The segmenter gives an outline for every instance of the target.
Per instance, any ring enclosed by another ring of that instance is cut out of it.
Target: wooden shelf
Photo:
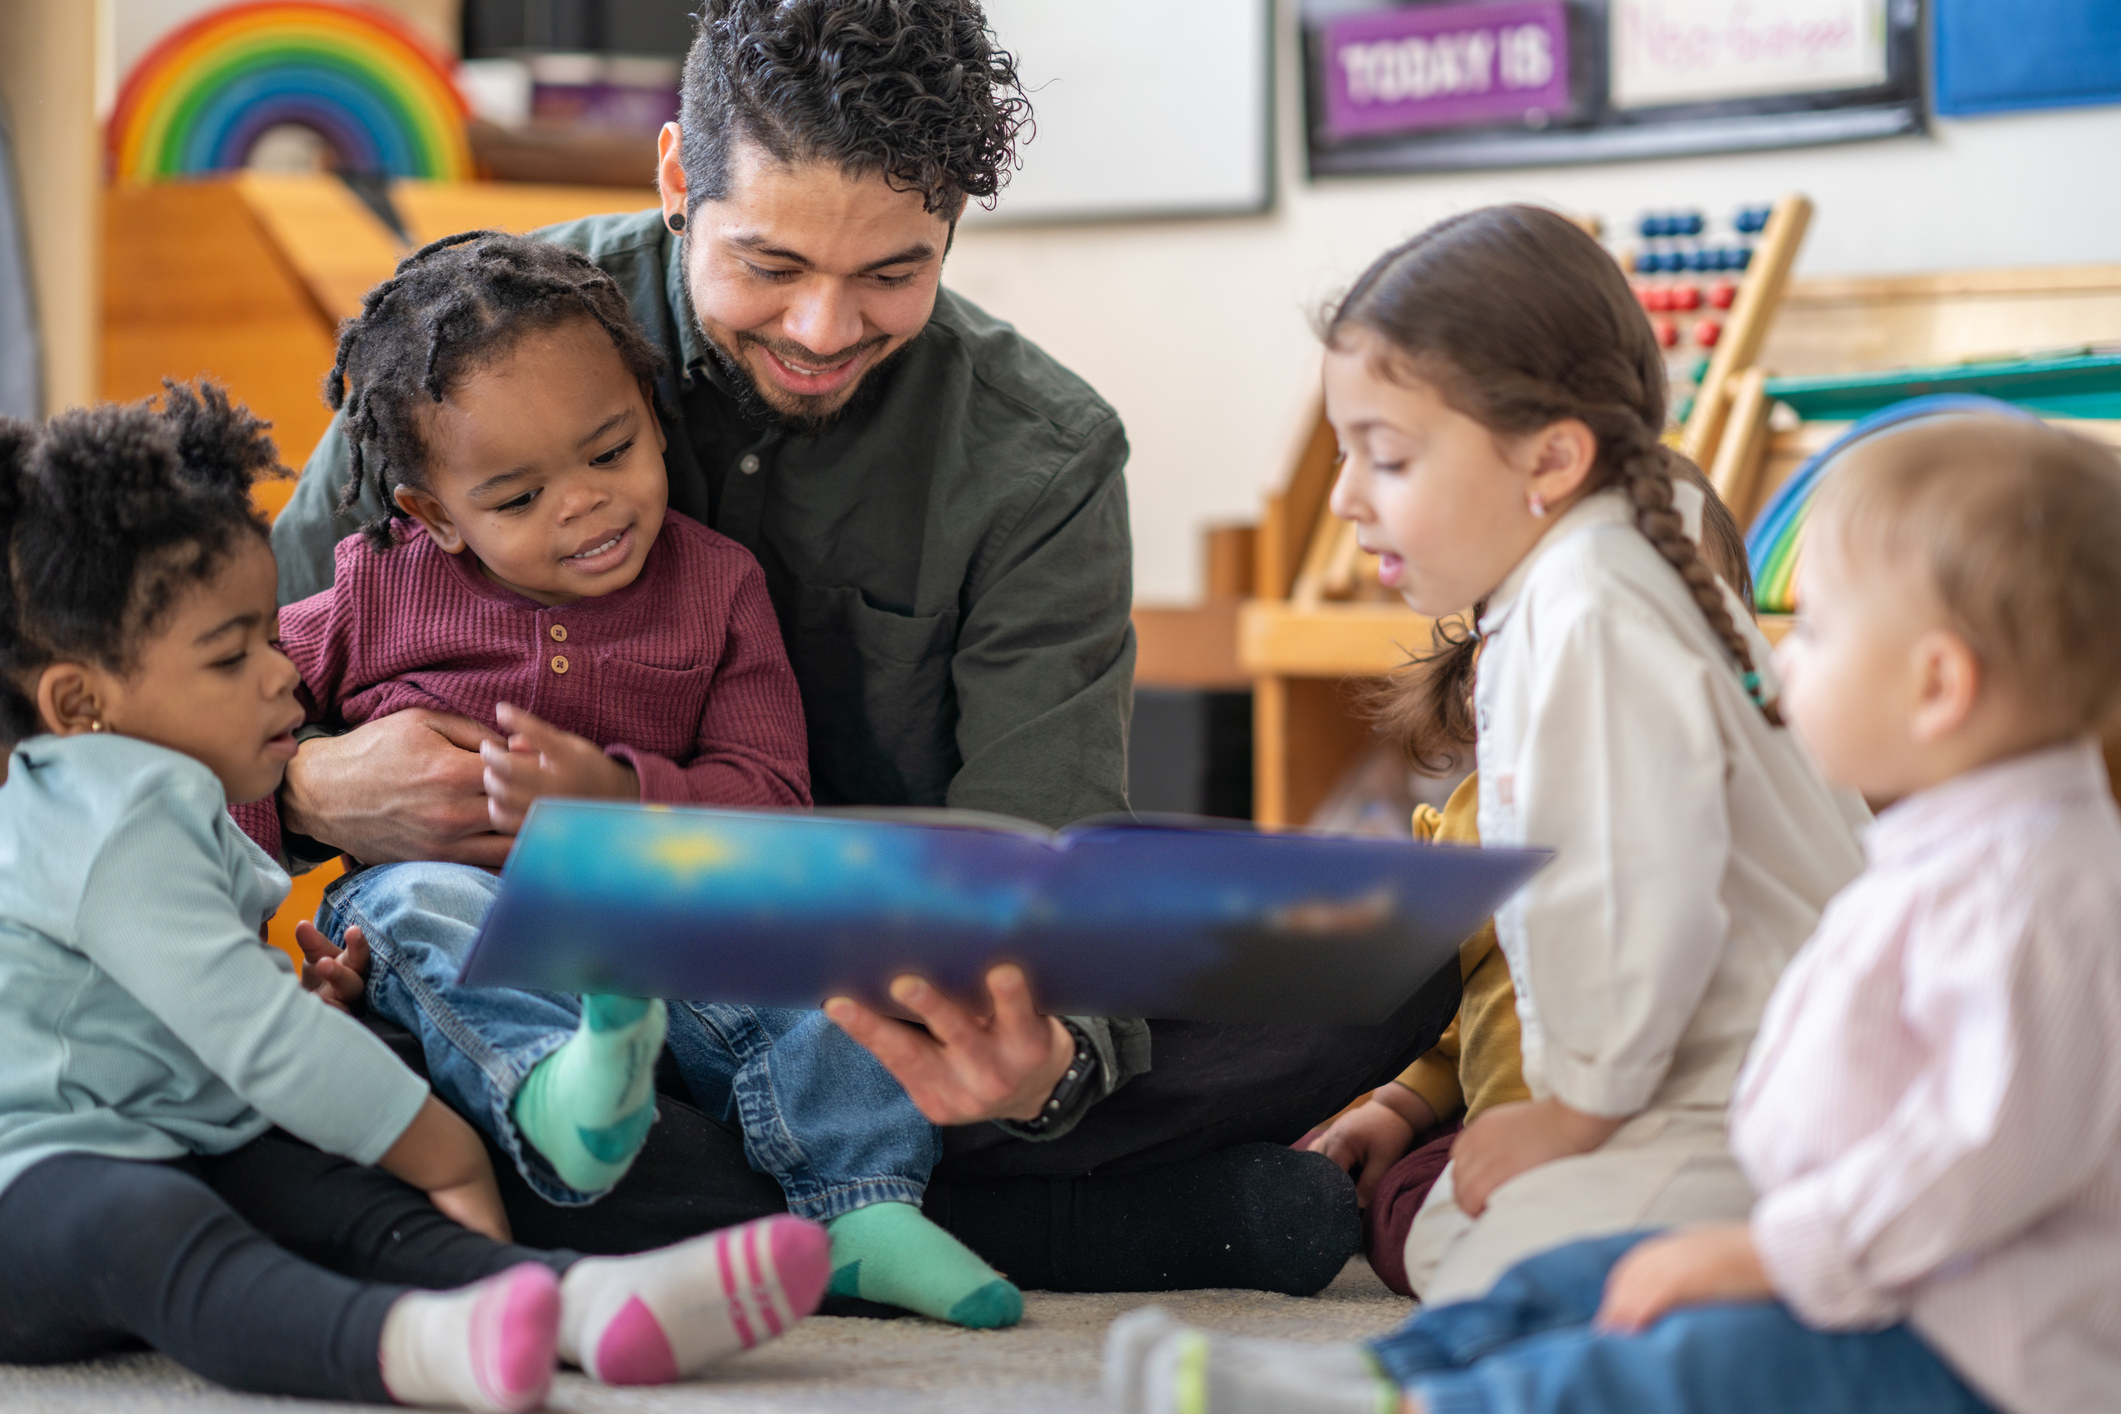
[[[1253,686],[1248,671],[1240,665],[1236,647],[1241,600],[1229,599],[1193,607],[1135,606],[1131,614],[1137,638],[1135,681],[1138,687],[1244,691]]]
[[[1253,600],[1245,604],[1238,618],[1237,656],[1244,669],[1253,675],[1334,678],[1380,676],[1406,663],[1411,656],[1428,648],[1432,621],[1396,603],[1323,603],[1306,609],[1289,601]]]

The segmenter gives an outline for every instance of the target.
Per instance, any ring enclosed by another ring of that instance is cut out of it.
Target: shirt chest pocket
[[[711,675],[708,669],[672,669],[655,667],[616,657],[603,657],[594,662],[594,731],[583,733],[602,746],[627,745],[685,764],[697,750],[699,725],[706,707]]]
[[[958,614],[904,615],[871,604],[857,586],[805,587],[799,590],[789,648],[808,724],[813,793],[819,804],[941,804],[961,762],[956,743],[957,706],[950,673],[958,623]]]

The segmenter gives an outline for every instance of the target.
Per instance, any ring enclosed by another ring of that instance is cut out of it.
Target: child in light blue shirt
[[[782,1330],[813,1308],[828,1277],[823,1232],[802,1220],[778,1217],[630,1259],[590,1259],[513,1247],[484,1145],[360,1024],[306,992],[260,932],[289,889],[288,877],[233,824],[226,806],[274,792],[295,747],[297,672],[276,646],[276,565],[249,496],[253,476],[278,469],[261,424],[214,389],[171,386],[163,404],[70,411],[39,432],[0,418],[0,738],[12,746],[0,799],[0,1189],[0,1363],[49,1363],[145,1342],[207,1376],[256,1392],[511,1411],[539,1406],[562,1357],[610,1383],[665,1382]]]

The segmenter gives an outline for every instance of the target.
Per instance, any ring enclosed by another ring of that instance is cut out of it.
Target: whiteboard
[[[1272,205],[1270,132],[1272,0],[986,0],[984,10],[1000,45],[1014,54],[1037,121],[1035,136],[1021,146],[1022,168],[1013,174],[994,213],[969,205],[966,222],[987,223],[1257,213]]]

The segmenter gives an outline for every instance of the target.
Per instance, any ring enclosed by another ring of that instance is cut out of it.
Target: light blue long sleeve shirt
[[[418,1114],[429,1089],[360,1024],[301,990],[288,957],[262,941],[260,927],[287,895],[290,880],[229,818],[218,778],[191,757],[131,738],[100,735],[31,738],[16,747],[0,798],[0,1191],[41,1159],[73,1151],[148,1161],[232,1151],[277,1125],[322,1149],[366,1164],[377,1161]]]

